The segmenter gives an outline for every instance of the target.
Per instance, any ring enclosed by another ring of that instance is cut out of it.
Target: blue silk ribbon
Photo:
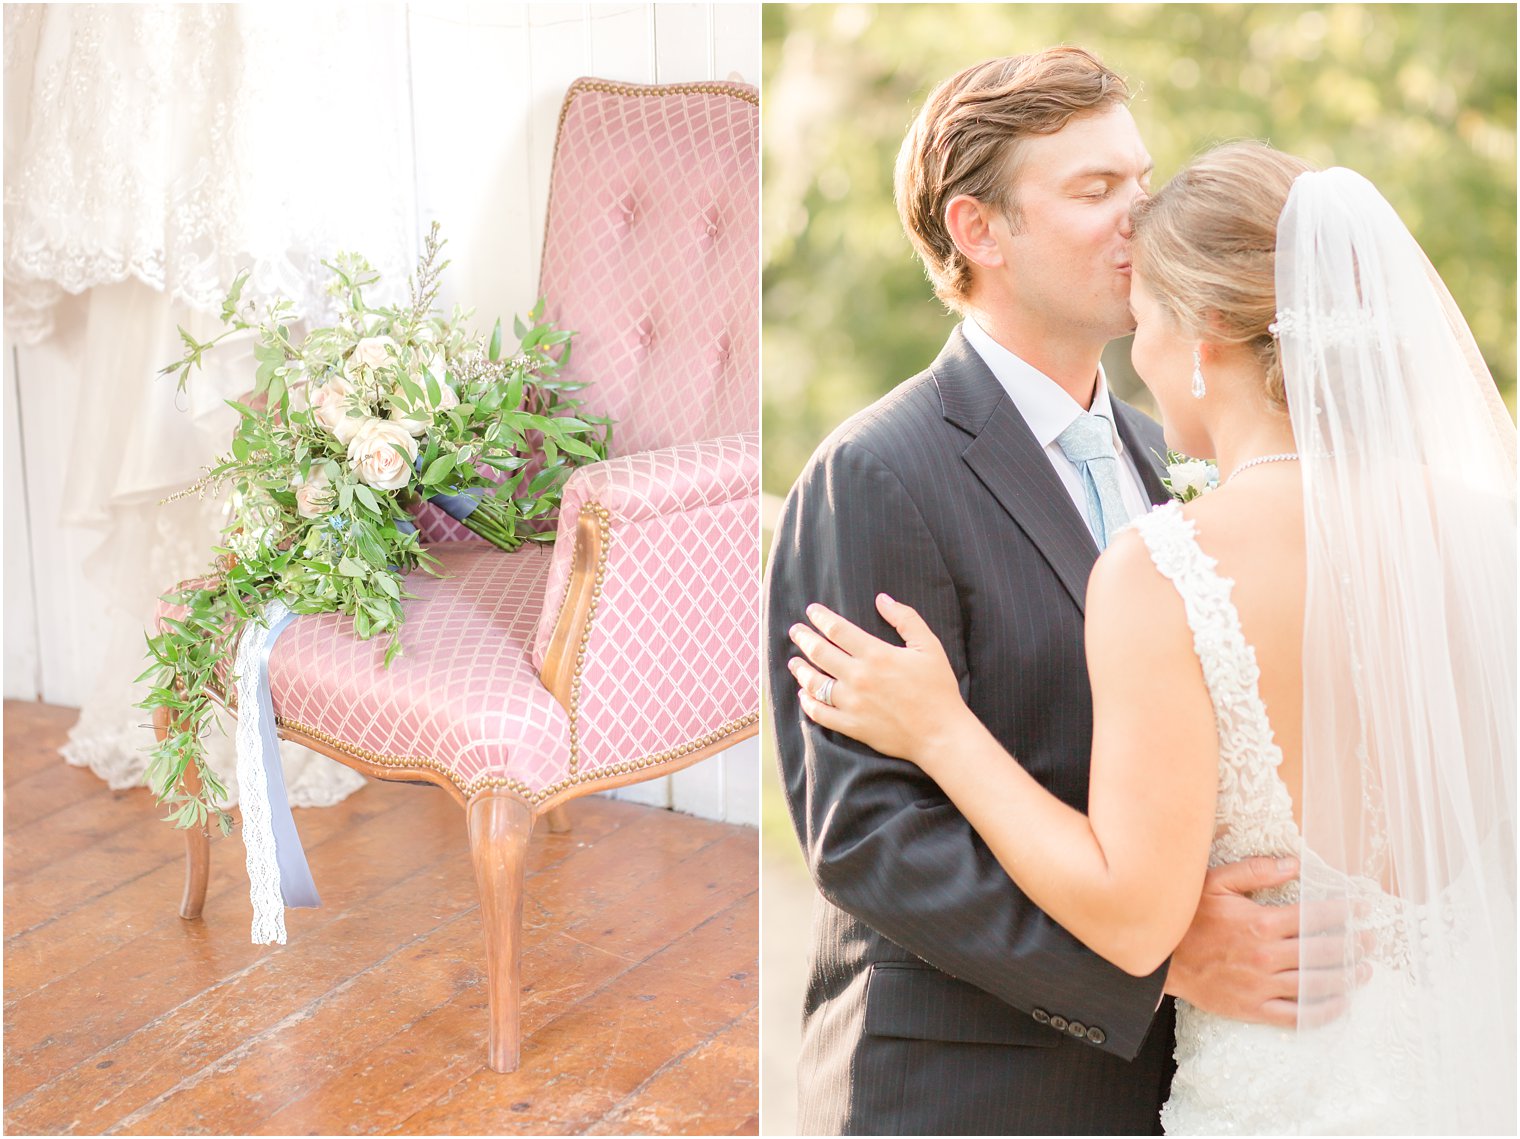
[[[489,491],[484,487],[472,487],[459,494],[438,493],[429,497],[428,501],[441,509],[456,521],[463,521],[478,507],[481,500]]]
[[[270,626],[258,664],[258,690],[262,760],[267,782],[271,821],[274,834],[282,897],[287,908],[317,908],[321,903],[293,819],[284,778],[272,701],[269,667],[271,652],[280,634],[291,625],[298,614],[288,612]]]

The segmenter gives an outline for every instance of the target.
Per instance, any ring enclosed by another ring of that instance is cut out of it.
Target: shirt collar
[[[1085,410],[1053,380],[994,340],[969,314],[964,321],[963,330],[967,340],[978,353],[1011,398],[1042,448],[1049,447]],[[1089,411],[1109,420],[1117,454],[1123,454],[1124,446],[1116,428],[1116,418],[1106,381],[1106,377],[1100,361],[1094,397]]]

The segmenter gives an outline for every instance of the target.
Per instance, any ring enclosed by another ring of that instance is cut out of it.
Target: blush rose
[[[406,430],[397,423],[367,417],[360,422],[360,427],[348,445],[348,462],[361,480],[376,489],[393,490],[406,485],[412,473],[412,465],[418,454],[416,442]]]

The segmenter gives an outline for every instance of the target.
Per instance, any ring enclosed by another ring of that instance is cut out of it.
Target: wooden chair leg
[[[560,805],[547,812],[545,816],[549,833],[565,833],[571,829],[571,824],[567,809],[564,805]]]
[[[524,868],[534,815],[523,801],[496,788],[473,797],[467,809],[468,828],[486,941],[489,1012],[488,1063],[493,1070],[502,1074],[517,1070],[520,1054],[521,941]]]
[[[179,916],[189,921],[201,918],[208,886],[210,835],[209,824],[186,829],[186,861],[185,882]],[[154,729],[159,740],[166,738],[170,730],[170,715],[167,709],[159,708],[154,710]],[[200,786],[199,776],[192,765],[185,773],[182,786],[192,795],[198,793]]]

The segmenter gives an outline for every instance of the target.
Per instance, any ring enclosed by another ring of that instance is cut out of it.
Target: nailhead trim
[[[508,788],[530,805],[536,805],[573,786],[618,774],[626,774],[664,763],[717,743],[729,736],[756,724],[759,718],[758,711],[727,723],[701,737],[670,749],[634,760],[572,775],[535,791],[520,780],[511,777],[485,776],[465,782],[439,761],[423,756],[393,756],[364,749],[323,731],[284,717],[276,716],[278,726],[293,730],[378,766],[404,768],[424,768],[438,772],[455,785],[468,798],[487,788]]]
[[[557,128],[555,148],[557,153],[559,135],[574,97],[584,91],[620,95],[643,96],[660,96],[684,94],[715,94],[738,98],[759,107],[758,92],[744,89],[741,85],[724,82],[696,82],[660,85],[642,85],[595,79],[582,79],[574,82],[568,90],[560,112]]]

